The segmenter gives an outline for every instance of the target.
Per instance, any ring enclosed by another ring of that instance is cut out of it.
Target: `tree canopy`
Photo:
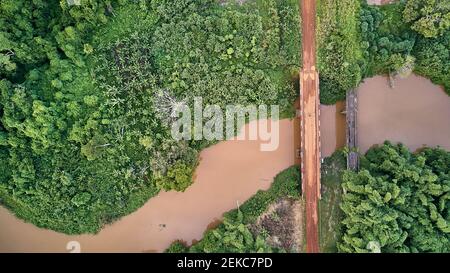
[[[450,252],[450,153],[439,148],[433,149],[427,148],[414,155],[404,145],[393,145],[387,142],[383,145],[373,148],[361,160],[361,169],[358,173],[347,171],[343,176],[343,200],[341,206],[344,216],[342,221],[343,231],[343,236],[338,245],[339,252],[371,252],[375,251],[388,252]]]
[[[123,0],[115,1],[81,0],[79,5],[69,5],[66,0],[36,1],[20,0],[4,0],[0,7],[0,198],[3,205],[9,208],[18,216],[39,226],[70,234],[95,233],[104,225],[137,209],[161,190],[185,190],[192,182],[192,174],[198,162],[198,152],[214,142],[206,141],[176,141],[172,139],[169,126],[165,122],[161,106],[183,101],[191,106],[194,96],[201,95],[205,104],[279,104],[285,115],[293,115],[292,106],[296,93],[291,80],[291,71],[298,71],[300,45],[298,7],[297,1],[269,0],[240,4],[233,1],[221,3],[213,0],[139,1]]]
[[[357,87],[364,78],[380,74],[386,74],[406,76],[414,72],[429,78],[435,83],[444,86],[446,92],[450,94],[449,84],[450,80],[449,41],[450,37],[449,6],[448,1],[432,0],[417,0],[397,1],[391,4],[380,6],[369,5],[363,0],[346,0],[342,1],[320,0],[318,4],[318,53],[318,64],[321,81],[321,102],[327,104],[333,104],[337,101],[344,99],[347,91]]]
[[[403,14],[404,22],[412,24],[411,28],[427,38],[434,38],[443,35],[450,27],[450,2],[443,0],[407,0]]]

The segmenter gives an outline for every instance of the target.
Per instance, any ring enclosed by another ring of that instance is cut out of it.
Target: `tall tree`
[[[373,245],[379,245],[381,252],[450,252],[450,153],[441,149],[427,149],[417,154],[412,154],[406,147],[401,145],[395,146],[387,142],[383,145],[372,149],[362,158],[361,169],[358,173],[352,172],[346,172],[343,177],[343,185],[344,193],[341,207],[345,217],[342,222],[344,234],[337,248],[343,252],[366,252],[373,251]]]
[[[428,38],[436,37],[441,35],[450,28],[450,2],[446,0],[407,0],[403,14],[404,20],[408,23],[413,23],[411,28],[424,36]]]

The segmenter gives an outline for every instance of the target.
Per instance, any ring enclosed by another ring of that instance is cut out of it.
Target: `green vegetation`
[[[321,78],[321,102],[327,104],[333,104],[337,101],[345,98],[346,91],[356,87],[365,78],[380,74],[390,74],[394,76],[407,76],[413,72],[428,78],[437,84],[444,86],[446,92],[450,94],[450,57],[449,53],[450,35],[450,6],[447,1],[429,0],[415,0],[399,1],[392,4],[381,6],[370,6],[363,0],[319,0],[318,5],[318,31],[317,44],[318,65]]]
[[[450,3],[446,1],[436,0],[407,0],[403,14],[403,18],[406,23],[412,23],[411,28],[427,38],[434,38],[438,36],[442,36],[450,27]]]
[[[346,166],[344,153],[339,151],[329,158],[325,159],[322,170],[322,199],[320,203],[320,246],[322,252],[431,252],[450,252],[450,246],[450,178],[450,153],[438,148],[434,149],[426,148],[413,155],[405,146],[400,144],[395,146],[387,142],[385,144],[371,149],[361,159],[361,166],[358,172],[346,171]]]
[[[204,104],[279,104],[285,116],[293,115],[292,106],[296,93],[291,80],[291,72],[298,70],[300,47],[298,1],[270,0],[250,1],[242,5],[224,1],[202,0],[111,1],[81,0],[81,6],[69,6],[65,0],[3,0],[0,9],[0,201],[18,216],[38,226],[70,234],[95,233],[104,225],[134,211],[162,189],[182,191],[192,183],[192,173],[198,162],[198,151],[214,142],[172,140],[167,122],[178,103],[185,102],[191,106],[195,96],[202,96]]]
[[[183,253],[187,252],[196,253],[237,253],[278,252],[286,250],[274,248],[267,244],[266,239],[267,234],[255,234],[251,232],[249,226],[257,220],[268,208],[272,204],[283,198],[300,199],[300,173],[298,167],[294,166],[282,172],[276,176],[270,189],[266,191],[260,191],[254,196],[237,209],[225,213],[223,223],[216,228],[206,232],[202,240],[190,247],[185,246],[182,242],[176,241],[165,252],[178,253]]]
[[[345,99],[346,91],[357,86],[362,78],[360,64],[363,58],[363,53],[360,46],[359,25],[359,20],[360,5],[358,0],[319,0],[317,3],[317,56],[318,67],[320,75],[320,90],[321,102],[325,104],[333,104],[338,101]]]
[[[448,94],[450,91],[449,84],[450,80],[450,57],[449,53],[450,35],[450,26],[442,26],[440,30],[440,35],[437,34],[432,37],[421,35],[420,31],[416,33],[414,26],[409,24],[410,19],[406,19],[406,13],[411,13],[409,10],[413,6],[423,5],[426,1],[411,0],[406,2],[406,7],[401,3],[394,4],[380,7],[365,6],[361,13],[361,32],[366,61],[364,72],[365,76],[372,76],[376,74],[388,73],[401,76],[406,76],[413,72],[424,76],[431,79],[434,83],[443,85]],[[447,8],[447,17],[450,14]]]
[[[417,42],[413,53],[416,58],[415,72],[430,79],[435,83],[444,86],[446,92],[450,95],[450,30],[443,35],[435,39],[423,38],[419,39]]]
[[[391,73],[400,70],[407,61],[406,60],[412,58],[411,53],[415,43],[416,35],[407,28],[401,20],[401,16],[402,6],[398,5],[388,5],[383,7],[371,6],[365,6],[361,11],[361,29],[362,45],[364,50],[365,64],[363,70],[365,76],[373,76],[378,74]],[[409,71],[415,68],[413,65]]]
[[[215,141],[174,141],[170,133],[171,116],[183,102],[192,107],[195,96],[202,96],[204,104],[215,104],[223,107],[229,104],[276,104],[281,106],[283,116],[293,116],[292,104],[297,95],[291,78],[298,72],[300,57],[298,0],[217,1],[213,0],[121,0],[115,1],[81,0],[81,6],[71,5],[65,0],[2,0],[0,7],[0,202],[21,218],[38,226],[70,234],[95,233],[104,225],[134,211],[161,190],[185,190],[191,183],[199,152]],[[323,178],[324,192],[320,206],[321,220],[321,246],[324,251],[361,252],[449,252],[450,214],[450,153],[439,149],[427,149],[412,155],[405,147],[386,144],[369,151],[363,159],[360,172],[341,172],[345,165],[342,152],[325,161]],[[408,0],[380,7],[369,6],[362,0],[318,0],[318,66],[321,77],[321,101],[327,105],[343,99],[346,91],[357,86],[363,78],[382,73],[403,76],[416,72],[443,86],[450,95],[450,13],[448,1],[428,0]],[[221,226],[207,232],[201,241],[188,248],[178,241],[169,248],[168,252],[268,252],[291,251],[271,246],[267,241],[267,232],[257,232],[250,228],[271,205],[283,198],[299,199],[299,170],[293,167],[277,176],[270,190],[259,192],[236,210],[226,213]],[[342,197],[342,211],[336,208]]]
[[[342,236],[340,223],[342,219],[342,213],[340,206],[342,199],[342,175],[346,167],[346,159],[343,151],[336,151],[331,157],[325,158],[324,162],[322,165],[322,173],[321,177],[322,197],[319,204],[320,233],[320,248],[322,253],[337,253],[337,243]]]
[[[361,160],[361,168],[359,172],[346,172],[343,176],[343,187],[344,193],[341,207],[344,215],[342,223],[343,236],[338,245],[339,252],[450,252],[450,153],[441,149],[425,149],[416,154],[412,154],[404,145],[395,146],[387,142],[383,146],[372,148]]]

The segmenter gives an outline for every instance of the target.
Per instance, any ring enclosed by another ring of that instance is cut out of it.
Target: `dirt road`
[[[316,13],[316,5],[315,0],[300,0],[302,11],[302,32],[303,68],[300,74],[300,85],[301,87],[300,96],[302,143],[302,154],[301,158],[302,164],[302,188],[306,206],[306,251],[309,253],[315,253],[319,252],[318,206],[318,201],[320,197],[320,140],[319,107],[320,103],[318,86],[319,82],[319,78],[316,69],[315,27]]]

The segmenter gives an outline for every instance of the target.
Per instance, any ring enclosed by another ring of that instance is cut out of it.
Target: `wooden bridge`
[[[359,164],[359,155],[357,149],[358,145],[357,140],[358,139],[357,134],[357,114],[358,104],[357,91],[353,89],[347,92],[346,101],[346,112],[345,110],[346,118],[346,122],[347,126],[346,133],[347,145],[349,152],[347,158],[347,168],[350,170],[358,170]]]

